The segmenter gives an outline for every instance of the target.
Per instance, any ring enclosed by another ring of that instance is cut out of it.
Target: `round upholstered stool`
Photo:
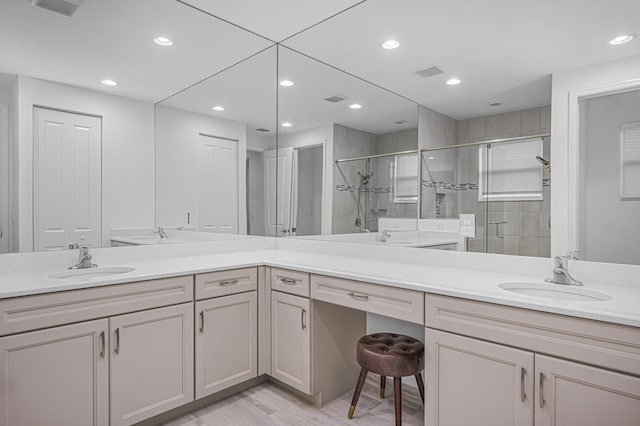
[[[357,343],[357,361],[361,368],[360,374],[358,379],[347,418],[352,418],[358,400],[368,372],[378,373],[381,377],[380,388],[380,395],[383,399],[387,376],[394,377],[395,418],[397,425],[401,425],[401,377],[410,376],[415,376],[421,397],[424,404],[424,387],[421,372],[424,368],[424,344],[418,340],[408,336],[390,333],[377,333],[361,337]]]

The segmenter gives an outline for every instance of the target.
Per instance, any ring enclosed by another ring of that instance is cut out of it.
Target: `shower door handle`
[[[502,225],[508,223],[507,221],[490,221],[489,224],[494,225],[496,225],[496,237],[500,238],[504,238],[504,232],[501,236],[500,233],[500,225]]]

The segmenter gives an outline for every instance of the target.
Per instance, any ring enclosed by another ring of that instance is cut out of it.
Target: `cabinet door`
[[[271,347],[272,353],[272,377],[277,379],[307,394],[311,394],[310,347],[311,343],[310,324],[310,300],[300,297],[278,292],[273,290],[271,295],[272,305],[271,313],[272,317],[272,343]]]
[[[66,426],[109,425],[108,400],[108,383],[107,334],[108,322],[104,319],[0,338],[0,426],[32,426],[37,425]]]
[[[534,357],[533,353],[426,328],[426,383],[425,426],[489,425],[494,426],[529,426],[533,424],[533,367]]]
[[[196,347],[196,368],[195,372],[196,390],[196,398],[201,398],[257,376],[257,292],[254,291],[196,302],[197,328],[195,341]]]
[[[546,356],[535,355],[537,393],[535,407],[536,426],[563,426],[568,425],[591,426],[613,425],[618,426],[637,426],[640,421],[640,378],[626,375]]]
[[[184,304],[117,316],[110,318],[111,353],[111,425],[129,425],[176,407],[193,400],[193,303]]]

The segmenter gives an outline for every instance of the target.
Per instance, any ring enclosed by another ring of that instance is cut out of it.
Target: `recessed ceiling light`
[[[428,156],[427,159],[429,160],[433,160],[436,158],[432,156]]]
[[[100,82],[104,85],[111,86],[115,86],[119,84],[116,81],[108,79],[105,79]]]
[[[154,38],[154,42],[159,45],[162,46],[171,46],[173,43],[173,41],[169,38],[165,36],[159,36]]]
[[[631,41],[635,38],[635,35],[631,34],[626,34],[615,37],[609,42],[612,45],[619,45],[627,43]]]
[[[292,125],[292,123],[288,122],[283,122],[282,125],[284,127],[291,127]]]
[[[461,83],[461,80],[457,78],[452,78],[446,81],[447,86],[448,85],[457,85]]]
[[[388,49],[394,49],[400,46],[399,42],[395,40],[386,40],[382,45],[383,48]]]
[[[351,104],[350,107],[352,109],[358,109],[362,108],[362,105],[355,103],[353,104]]]
[[[289,80],[281,80],[279,84],[284,87],[290,87],[294,85],[294,82],[293,82]]]
[[[212,109],[216,111],[224,111],[225,109],[224,107],[220,106],[214,106]]]

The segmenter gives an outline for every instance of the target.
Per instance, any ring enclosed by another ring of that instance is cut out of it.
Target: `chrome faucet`
[[[169,238],[165,231],[161,226],[157,226],[159,227],[154,228],[154,233],[158,233],[160,238],[163,239]]]
[[[554,257],[554,261],[553,278],[549,278],[545,279],[545,283],[546,282],[565,285],[570,285],[581,286],[584,284],[582,282],[575,279],[570,275],[568,268],[568,260],[577,260],[578,251],[572,251],[563,256],[559,255]]]
[[[69,244],[69,249],[79,249],[79,256],[76,264],[67,268],[70,269],[85,269],[90,268],[97,267],[97,265],[91,262],[92,256],[89,251],[90,250],[89,246],[84,245],[80,246],[76,243]]]
[[[377,240],[379,242],[386,243],[391,236],[391,235],[388,230],[383,230],[383,232],[382,233],[378,235]]]

